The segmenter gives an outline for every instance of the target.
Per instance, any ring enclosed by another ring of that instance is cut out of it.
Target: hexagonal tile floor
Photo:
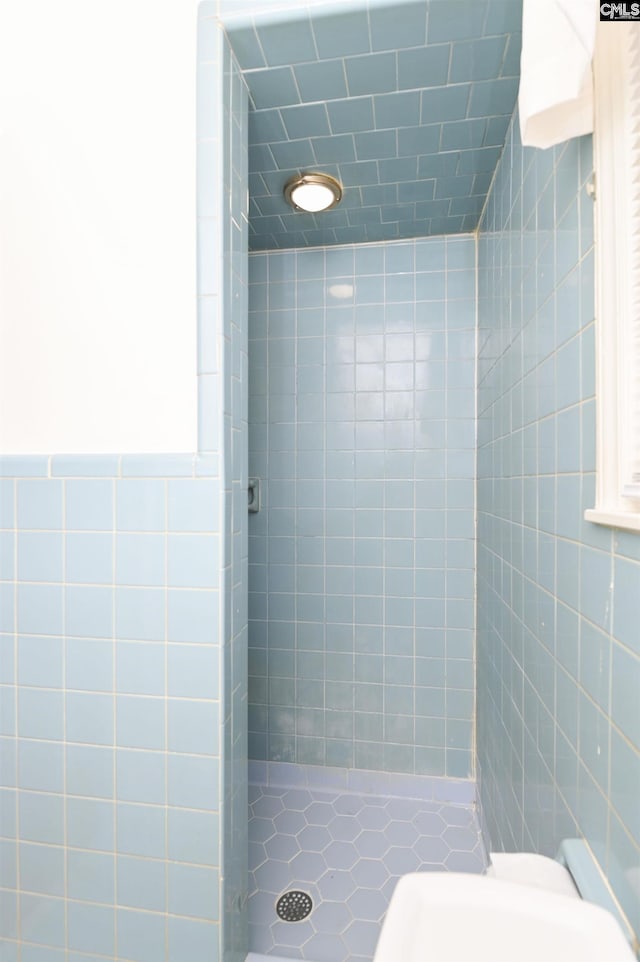
[[[403,798],[361,795],[305,789],[252,786],[250,790],[250,947],[252,952],[288,959],[301,959],[316,962],[371,962],[379,931],[392,892],[400,876],[413,871],[451,871],[482,872],[487,864],[474,807]],[[305,920],[297,922],[280,921],[274,904],[283,892],[300,889],[311,896],[314,907]]]

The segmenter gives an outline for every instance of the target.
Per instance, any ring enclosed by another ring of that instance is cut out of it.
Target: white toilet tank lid
[[[600,866],[584,839],[564,839],[560,845],[556,859],[531,853],[497,853],[491,855],[491,864],[486,874],[502,880],[530,886],[574,898],[581,898],[610,912],[618,922],[634,952],[638,952],[638,944],[632,928],[613,895]]]
[[[497,853],[491,855],[491,864],[488,870],[487,874],[503,880],[527,885],[565,895],[572,898],[580,898],[579,893],[568,870],[552,858],[530,853]]]

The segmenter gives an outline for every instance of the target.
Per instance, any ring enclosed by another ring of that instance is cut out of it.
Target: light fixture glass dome
[[[339,203],[342,197],[342,187],[336,179],[327,174],[315,173],[307,173],[293,176],[285,185],[284,192],[285,199],[297,210],[316,213],[333,208]]]

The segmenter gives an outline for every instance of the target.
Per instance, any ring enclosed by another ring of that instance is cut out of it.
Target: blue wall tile
[[[21,935],[24,940],[37,943],[42,943],[53,947],[65,945],[65,903],[63,899],[32,895],[22,893],[20,899]]]
[[[113,701],[111,696],[93,693],[67,692],[65,700],[66,724],[66,740],[73,742],[101,745],[113,745],[114,718]]]
[[[309,104],[282,108],[280,114],[289,140],[294,141],[306,137],[328,135],[330,131],[326,108],[324,104]]]
[[[117,915],[118,937],[118,949],[123,957],[140,962],[153,962],[164,952],[165,944],[165,933],[166,921],[162,915],[124,909],[118,909]]]
[[[474,81],[491,80],[499,74],[503,61],[505,49],[505,37],[499,37],[481,38],[453,44],[449,74],[449,82],[457,83],[470,80]]]
[[[114,844],[114,803],[95,799],[70,798],[67,802],[67,832],[68,844],[78,848],[95,850],[108,852],[113,850]]]
[[[63,510],[62,481],[34,480],[20,480],[17,484],[17,523],[20,528],[27,529],[58,529],[62,527]]]
[[[213,810],[217,810],[219,803],[217,795],[218,777],[219,777],[218,760],[214,758],[192,757],[170,754],[168,758],[168,801],[170,805],[187,808]]]
[[[116,754],[116,776],[118,787],[119,798],[126,801],[163,805],[166,799],[166,778],[167,762],[163,753],[123,749],[117,749]]]
[[[159,912],[164,911],[166,907],[166,868],[162,862],[149,859],[122,855],[117,855],[117,872],[118,898],[119,904],[128,907],[146,909]]]
[[[65,631],[68,636],[77,637],[84,637],[107,638],[112,636],[113,620],[113,594],[110,589],[99,587],[83,587],[67,586],[65,590]]]
[[[94,952],[108,955],[114,953],[115,930],[114,921],[114,912],[112,908],[70,902],[67,911],[68,943],[70,948],[85,952]]]
[[[111,530],[113,526],[113,481],[104,479],[88,480],[68,480],[65,485],[65,518],[67,528],[74,530]]]
[[[166,509],[165,505],[166,491],[165,482],[160,480],[123,480],[116,483],[116,510],[117,528],[121,531],[163,531],[165,527]]]
[[[120,852],[127,855],[135,855],[153,858],[163,858],[165,854],[165,827],[166,817],[164,808],[144,805],[127,804],[123,802],[119,802],[116,807],[117,831]]]
[[[196,916],[203,919],[216,920],[219,915],[219,885],[217,873],[209,868],[187,865],[174,864],[169,867],[168,884],[168,893],[169,911],[175,915]]]
[[[344,13],[328,18],[314,18],[313,29],[317,49],[320,58],[341,57],[368,52],[369,48],[368,25],[367,11],[358,10]]]
[[[64,686],[63,671],[63,644],[61,638],[44,638],[25,636],[19,636],[17,642],[18,681],[20,685],[53,688],[60,688]],[[13,681],[13,673],[10,680]]]
[[[65,682],[67,688],[79,690],[98,691],[111,691],[113,686],[113,647],[111,642],[71,638],[66,641],[66,660],[65,664],[66,674]]]
[[[302,97],[305,102],[331,100],[346,96],[347,90],[341,61],[297,63],[294,67],[295,78]],[[234,35],[234,48],[235,46],[235,33]]]
[[[168,530],[172,531],[193,532],[218,531],[219,515],[218,499],[219,491],[217,483],[212,481],[203,481],[199,484],[195,485],[187,481],[170,481],[168,485]]]
[[[58,586],[35,584],[18,584],[17,599],[17,623],[18,631],[23,634],[58,635],[63,634],[63,588]],[[13,621],[8,629],[13,630]]]
[[[69,898],[109,904],[113,904],[115,900],[115,882],[114,857],[109,855],[70,849],[67,854],[67,882]]]
[[[268,66],[286,65],[316,59],[315,47],[310,23],[307,18],[291,22],[279,22],[275,24],[262,24],[257,31],[260,44]]]
[[[162,700],[148,697],[119,695],[116,701],[116,745],[126,748],[141,748],[154,749],[159,751],[165,748],[165,708]]]
[[[62,535],[42,532],[30,532],[24,531],[19,533],[17,540],[17,565],[18,580],[26,582],[62,582],[63,560],[63,546]]]
[[[66,783],[68,794],[107,799],[113,797],[114,784],[113,761],[113,751],[107,748],[90,746],[68,745],[66,752]]]
[[[234,50],[243,68],[248,69],[264,67],[266,63],[256,32],[253,26],[249,27],[243,27],[239,26],[234,29]]]
[[[19,867],[21,883],[21,887],[24,891],[57,896],[64,896],[64,852],[61,848],[25,843],[20,843],[18,849]]]
[[[168,707],[168,749],[172,752],[181,752],[192,754],[217,755],[219,750],[218,739],[219,716],[217,704],[185,699],[170,699]]]
[[[19,692],[18,705],[18,729],[17,734],[21,737],[39,739],[64,740],[64,720],[63,697],[62,692],[35,688],[33,689],[25,688]]]
[[[167,625],[168,639],[174,642],[211,643],[215,641],[218,622],[218,592],[210,591],[180,590],[176,589],[167,591],[168,599]]]
[[[355,96],[395,91],[397,80],[397,60],[395,51],[381,54],[349,58],[345,63],[349,92],[350,96]]]
[[[65,544],[66,558],[66,581],[75,583],[94,584],[110,584],[113,580],[113,540],[111,534],[85,533],[67,534]]]
[[[163,535],[143,534],[118,534],[116,538],[116,567],[115,576],[118,584],[130,586],[159,586],[164,584],[166,563],[165,558],[165,539]]]
[[[291,66],[286,66],[279,69],[273,69],[261,71],[257,71],[254,75],[255,82],[253,96],[255,107],[259,109],[282,106],[286,104],[296,104],[300,101]]]
[[[213,588],[218,586],[219,576],[219,543],[217,537],[191,534],[169,535],[167,549],[168,553],[167,572],[168,583],[173,587]]]
[[[146,588],[117,588],[115,599],[115,627],[117,638],[131,640],[160,641],[164,640],[165,630],[165,593],[162,589]]]
[[[50,796],[28,792],[21,792],[18,803],[18,807],[21,830],[21,839],[48,844],[63,845],[64,841],[65,828],[64,823],[64,799],[60,796]]]
[[[174,697],[217,698],[219,691],[219,675],[218,652],[215,648],[207,646],[184,645],[170,645],[168,649],[168,668],[169,676],[168,689],[169,695]]]
[[[426,19],[425,10],[416,4],[400,4],[390,8],[370,9],[369,16],[372,50],[396,50],[421,44],[425,41]]]
[[[218,926],[212,923],[202,922],[198,920],[173,917],[169,919],[169,962],[188,962],[195,958],[214,958],[218,939]]]
[[[189,813],[180,809],[170,808],[168,812],[168,857],[173,861],[212,866],[217,865],[219,860],[219,824],[217,814],[204,812]]]
[[[373,102],[371,97],[363,97],[355,99],[330,102],[327,106],[332,131],[337,134],[344,133],[353,133],[363,130],[369,130],[373,125]],[[318,130],[318,135],[324,132]],[[376,178],[374,182],[378,183]]]
[[[149,695],[163,695],[165,691],[165,657],[162,646],[154,644],[134,643],[121,641],[116,645],[116,688],[119,693]]]
[[[413,50],[403,50],[398,53],[398,85],[400,89],[417,89],[445,84],[448,76],[451,51],[449,44],[440,44],[418,49]],[[457,82],[466,78],[452,77],[451,82]]]

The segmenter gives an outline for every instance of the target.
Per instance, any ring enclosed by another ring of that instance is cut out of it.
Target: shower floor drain
[[[313,903],[311,897],[305,892],[296,890],[292,890],[283,894],[278,900],[276,904],[276,911],[279,918],[286,922],[296,922],[305,919],[310,913],[313,907]]]

